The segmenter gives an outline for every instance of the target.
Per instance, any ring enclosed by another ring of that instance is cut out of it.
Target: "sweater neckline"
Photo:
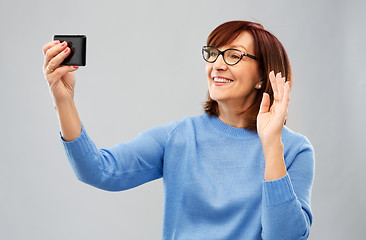
[[[214,128],[217,132],[224,136],[237,138],[244,139],[254,138],[258,138],[258,134],[254,131],[243,128],[239,128],[231,126],[221,121],[218,117],[214,116],[209,116],[206,112],[204,115]]]

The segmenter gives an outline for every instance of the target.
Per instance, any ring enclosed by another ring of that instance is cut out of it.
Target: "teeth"
[[[233,82],[234,81],[222,78],[214,78],[215,83],[216,82],[227,83]]]

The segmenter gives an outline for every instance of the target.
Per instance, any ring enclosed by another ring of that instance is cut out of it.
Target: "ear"
[[[255,88],[259,90],[260,89],[263,87],[263,82],[261,79],[255,86]]]

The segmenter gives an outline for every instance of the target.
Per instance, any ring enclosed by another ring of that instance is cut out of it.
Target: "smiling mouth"
[[[212,81],[219,83],[230,83],[234,81],[229,79],[224,78],[216,77],[212,79],[214,80]]]

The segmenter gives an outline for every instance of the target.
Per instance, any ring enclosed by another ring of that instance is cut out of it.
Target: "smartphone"
[[[64,61],[60,64],[63,65],[84,66],[86,66],[86,36],[84,35],[54,35],[53,40],[58,40],[61,42],[66,41],[71,51],[68,57],[64,59]]]

